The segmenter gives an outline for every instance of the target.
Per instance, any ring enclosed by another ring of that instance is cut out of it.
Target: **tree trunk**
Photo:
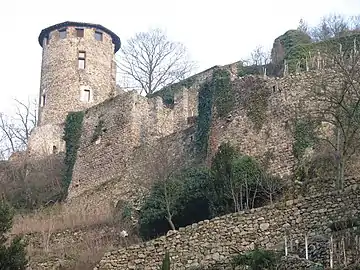
[[[166,218],[172,230],[176,230],[174,224],[173,224],[171,216],[168,215]]]
[[[345,180],[344,177],[345,167],[344,160],[345,159],[341,158],[340,165],[340,173],[339,177],[340,181],[340,189],[344,190],[342,189],[344,189],[344,184]]]
[[[341,183],[341,166],[342,160],[340,148],[340,129],[338,126],[336,129],[336,154],[337,172],[336,181],[336,185],[338,189],[341,189],[342,184]]]
[[[248,181],[246,178],[245,182],[246,186],[245,187],[246,191],[245,189],[246,195],[246,209],[249,209],[249,190],[248,185]]]

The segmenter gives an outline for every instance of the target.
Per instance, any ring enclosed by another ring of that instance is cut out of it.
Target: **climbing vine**
[[[211,80],[203,83],[200,87],[198,98],[198,117],[197,121],[196,142],[198,153],[202,154],[206,156],[206,152],[208,147],[208,143],[212,116],[213,112],[213,105],[215,106],[218,117],[224,117],[233,109],[234,105],[234,99],[232,94],[230,77],[230,73],[228,70],[220,69],[215,69],[212,76]]]
[[[248,92],[244,96],[243,103],[246,113],[247,117],[251,120],[254,125],[254,129],[259,132],[266,120],[266,116],[268,105],[268,101],[271,94],[270,90],[266,88],[264,84],[259,84],[261,85],[257,85],[256,89],[248,89]]]
[[[72,179],[73,169],[75,164],[81,133],[84,114],[83,110],[78,112],[70,112],[67,116],[65,123],[64,134],[63,138],[66,143],[65,164],[66,169],[63,177],[62,186],[64,194],[65,196],[67,193],[67,191]]]
[[[202,154],[206,156],[206,151],[207,151],[210,128],[211,122],[212,112],[213,92],[211,82],[206,82],[201,85],[198,96],[198,117],[197,121],[196,140],[196,145],[198,153]]]
[[[234,105],[234,98],[231,89],[230,73],[228,70],[220,69],[216,69],[213,74],[212,81],[214,92],[214,96],[215,106],[219,117],[223,117],[225,116],[233,109]]]
[[[294,123],[294,134],[293,153],[295,157],[299,160],[302,158],[305,152],[306,148],[310,147],[314,145],[316,141],[316,138],[315,129],[317,125],[315,122],[308,119],[296,119]]]

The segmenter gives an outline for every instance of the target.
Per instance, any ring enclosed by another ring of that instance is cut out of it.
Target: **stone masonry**
[[[175,97],[176,104],[172,110],[163,105],[161,98],[146,99],[135,92],[126,92],[119,95],[87,110],[85,115],[78,154],[73,173],[73,179],[69,189],[68,201],[86,191],[89,191],[113,179],[124,177],[135,172],[144,176],[137,181],[147,183],[146,179],[151,174],[149,170],[145,173],[148,163],[152,164],[152,156],[157,156],[158,161],[160,157],[161,144],[167,141],[171,142],[167,150],[172,149],[173,153],[166,153],[165,156],[175,153],[182,155],[182,148],[188,139],[184,139],[184,137],[190,138],[188,129],[192,126],[187,124],[188,110],[186,106],[191,97],[186,89]],[[94,133],[101,120],[102,128],[98,138],[94,141]],[[135,168],[138,164],[142,164],[139,168]],[[136,161],[133,156],[138,157]],[[140,155],[136,154],[142,151]],[[129,181],[134,182],[134,179]]]
[[[103,101],[115,94],[115,76],[113,68],[114,64],[114,54],[118,48],[119,44],[114,44],[115,35],[108,30],[106,31],[96,25],[65,22],[54,27],[50,27],[42,31],[39,37],[39,41],[43,49],[40,90],[39,125],[62,123],[69,111],[74,111],[83,110]],[[90,91],[90,97],[85,96],[82,101],[81,96],[85,90]],[[97,40],[94,33],[101,33],[103,40]],[[65,31],[64,35],[61,31]]]
[[[60,151],[64,150],[61,133],[48,132],[63,124],[69,111],[85,110],[115,95],[116,91],[116,66],[113,54],[120,48],[120,39],[111,31],[100,25],[72,22],[64,22],[42,30],[39,36],[39,42],[43,49],[42,54],[41,80],[40,84],[38,125],[30,139],[28,152],[32,157],[48,155],[56,148]],[[55,127],[43,127],[51,124]],[[45,146],[42,144],[45,139]]]
[[[204,221],[181,228],[177,231],[170,231],[167,235],[148,242],[105,254],[96,269],[157,269],[161,264],[165,251],[169,251],[175,269],[190,269],[199,265],[209,267],[219,262],[228,261],[234,253],[230,248],[236,248],[241,251],[253,248],[255,244],[265,248],[272,248],[282,244],[285,234],[294,239],[302,239],[306,233],[310,237],[329,232],[328,226],[333,222],[343,220],[347,218],[357,216],[360,211],[360,189],[357,184],[342,192],[332,192],[284,202],[280,202],[276,204],[227,215]]]

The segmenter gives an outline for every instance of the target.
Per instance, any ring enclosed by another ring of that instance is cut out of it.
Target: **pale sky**
[[[1,85],[0,112],[9,112],[12,108],[14,97],[25,101],[29,96],[37,97],[40,83],[40,73],[42,49],[38,43],[37,38],[42,29],[55,24],[66,21],[76,21],[100,24],[108,28],[117,34],[123,42],[137,32],[146,31],[150,28],[159,27],[165,30],[172,40],[182,42],[188,49],[193,60],[197,62],[199,72],[215,65],[223,65],[237,61],[248,56],[252,49],[260,44],[267,48],[271,47],[274,39],[288,30],[296,28],[300,19],[304,18],[310,25],[316,24],[323,15],[334,12],[346,15],[355,15],[360,13],[360,0],[253,0],[244,1],[238,0],[184,0],[180,1],[170,0],[103,0],[99,1],[89,0],[62,0],[58,1],[32,0],[3,0],[0,5],[1,40],[0,44],[1,54],[0,78]]]

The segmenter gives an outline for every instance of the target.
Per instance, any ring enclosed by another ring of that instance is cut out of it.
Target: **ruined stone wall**
[[[56,125],[49,124],[47,125],[43,125],[35,127],[32,131],[29,139],[28,146],[28,157],[32,159],[36,159],[45,157],[54,154],[65,151],[65,141],[63,140],[64,130],[64,124],[60,124]]]
[[[115,94],[115,87],[114,48],[111,36],[103,31],[103,41],[96,40],[94,36],[96,28],[84,28],[84,37],[77,37],[75,27],[67,27],[66,37],[61,40],[58,30],[50,32],[49,43],[44,38],[42,61],[42,67],[39,100],[41,101],[45,98],[45,104],[39,106],[39,125],[63,123],[69,111],[76,111],[85,109],[95,105],[101,102]],[[79,51],[85,52],[85,69],[79,69],[78,63]],[[90,101],[83,101],[80,98],[84,90],[90,90]]]
[[[148,144],[152,143],[159,139],[181,131],[190,127],[187,123],[187,117],[188,113],[187,108],[187,91],[184,91],[185,100],[178,98],[174,108],[169,108],[163,105],[161,98],[148,99],[139,95],[135,92],[127,92],[119,95],[87,110],[85,114],[79,148],[73,174],[73,178],[69,190],[68,199],[77,196],[83,192],[94,188],[110,180],[120,176],[123,177],[130,171],[134,171],[133,167],[139,160],[133,160],[134,155],[139,147],[146,148]],[[174,142],[178,149],[181,149],[183,141]],[[155,151],[150,149],[146,150],[141,155],[147,156],[148,152]],[[175,116],[177,121],[173,120]]]
[[[293,152],[294,133],[293,128],[294,120],[296,116],[304,113],[310,113],[313,108],[318,105],[306,98],[308,93],[326,76],[330,77],[335,74],[330,73],[324,75],[322,70],[291,75],[281,78],[265,78],[258,76],[249,76],[233,79],[232,84],[232,91],[235,101],[234,108],[227,117],[221,119],[216,116],[216,108],[214,114],[209,142],[209,160],[213,156],[221,143],[228,141],[238,148],[239,151],[245,154],[253,156],[268,166],[270,172],[280,176],[286,176],[292,173],[296,161]],[[254,120],[248,116],[248,110],[250,106],[262,106],[259,111],[263,111],[265,116],[259,128],[255,127]],[[265,105],[253,105],[249,97],[250,93],[258,91],[262,89],[267,101]]]
[[[283,239],[285,233],[294,237],[303,238],[306,232],[310,237],[318,234],[322,234],[329,231],[328,227],[332,222],[341,220],[358,215],[360,211],[360,188],[356,185],[342,192],[333,192],[285,202],[280,202],[273,205],[218,217],[187,226],[160,238],[138,245],[105,254],[96,269],[157,269],[161,264],[165,251],[169,251],[175,269],[188,269],[192,266],[211,266],[217,262],[228,261],[233,253],[231,248],[235,247],[241,252],[257,244],[261,247],[270,248],[277,246],[282,247]]]

